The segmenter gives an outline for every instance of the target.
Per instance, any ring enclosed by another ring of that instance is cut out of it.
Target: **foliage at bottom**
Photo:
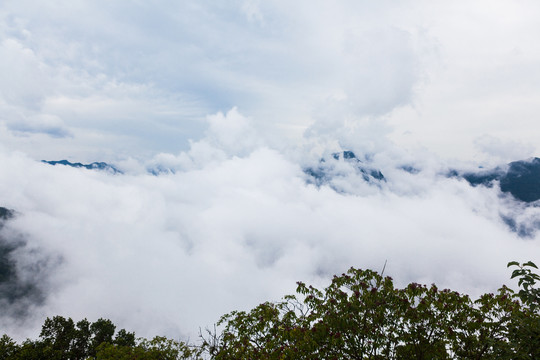
[[[468,295],[445,289],[413,283],[403,288],[396,288],[391,278],[370,270],[351,269],[339,276],[334,276],[330,285],[320,290],[299,281],[296,295],[287,295],[278,303],[263,303],[249,311],[235,311],[221,317],[214,330],[201,335],[198,344],[190,344],[157,336],[149,341],[123,329],[115,333],[116,326],[109,320],[101,319],[91,323],[85,319],[75,323],[72,319],[56,316],[45,321],[38,340],[27,340],[18,344],[5,334],[0,339],[0,360],[44,359],[73,360],[97,359],[102,360],[114,360],[245,359],[502,359],[540,359],[540,291],[537,286],[540,276],[534,272],[537,267],[533,262],[523,263],[511,262],[507,265],[514,268],[511,278],[518,278],[519,292],[503,286],[495,293],[484,294],[474,301]]]

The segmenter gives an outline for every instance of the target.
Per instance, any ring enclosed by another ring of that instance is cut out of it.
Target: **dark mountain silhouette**
[[[104,162],[94,162],[90,164],[83,164],[78,162],[72,163],[67,160],[53,161],[42,160],[42,162],[52,165],[61,165],[73,167],[78,168],[84,168],[92,170],[100,170],[109,172],[115,174],[122,174],[122,172],[113,166]]]
[[[467,180],[471,185],[476,186],[481,185],[491,187],[497,181],[499,182],[501,191],[506,193],[510,193],[514,198],[528,203],[536,201],[540,199],[540,157],[527,160],[523,160],[512,162],[506,165],[489,170],[484,170],[476,172],[469,172],[461,174],[455,171],[450,174],[452,176],[460,176]]]
[[[26,243],[20,234],[5,231],[6,223],[16,216],[16,211],[0,206],[0,306],[4,315],[9,315],[13,317],[20,318],[26,316],[29,308],[34,305],[42,304],[45,298],[45,292],[43,291],[41,278],[46,275],[42,272],[46,270],[41,262],[42,259],[36,260],[36,267],[26,265],[23,267],[18,261],[21,256],[24,256]]]

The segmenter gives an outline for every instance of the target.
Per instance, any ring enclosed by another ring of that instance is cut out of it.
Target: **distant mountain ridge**
[[[347,150],[340,152],[332,153],[330,158],[321,158],[316,166],[304,168],[304,173],[310,177],[309,182],[313,183],[319,186],[330,183],[333,178],[347,175],[349,168],[340,167],[341,164],[346,164],[352,167],[355,173],[360,174],[365,181],[371,184],[379,184],[382,182],[386,182],[386,179],[380,170],[373,167],[366,162],[359,159],[352,151]]]
[[[499,181],[501,192],[510,193],[513,197],[524,202],[529,203],[536,201],[540,199],[540,158],[535,157],[531,159],[511,162],[505,166],[501,166],[488,170],[483,170],[476,172],[468,172],[460,173],[455,170],[451,172],[450,176],[459,176],[465,179],[473,186],[484,185],[482,186],[492,187],[495,181]]]
[[[42,162],[55,166],[56,165],[61,165],[73,167],[78,168],[84,168],[92,170],[101,170],[109,172],[115,174],[122,174],[123,172],[111,165],[104,162],[95,162],[88,164],[83,164],[78,162],[74,163],[67,160],[53,161],[42,160]]]
[[[473,186],[483,186],[492,187],[498,181],[502,192],[509,193],[516,199],[527,203],[531,203],[540,200],[540,158],[535,157],[531,159],[515,161],[505,165],[486,170],[470,171],[450,170],[446,176],[463,178]],[[369,161],[362,161],[353,151],[345,150],[345,151],[332,153],[329,157],[320,159],[317,165],[303,168],[304,173],[309,177],[307,181],[318,186],[331,185],[332,179],[351,173],[351,168],[357,174],[362,176],[363,180],[372,185],[379,185],[387,181],[382,172],[371,165]],[[54,161],[42,160],[42,162],[52,165],[61,165],[92,170],[106,171],[113,174],[124,174],[121,170],[105,162],[95,162],[88,164],[77,162],[73,163],[67,160]],[[156,176],[163,174],[174,174],[175,170],[159,167],[147,170],[149,173]],[[421,171],[408,165],[402,169],[414,175]]]

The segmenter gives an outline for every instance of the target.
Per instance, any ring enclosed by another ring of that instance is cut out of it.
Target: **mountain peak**
[[[510,193],[514,198],[528,203],[536,201],[540,199],[540,158],[535,157],[530,159],[511,162],[505,166],[501,166],[491,169],[474,172],[468,172],[460,174],[453,170],[449,176],[460,176],[469,182],[472,186],[483,185],[488,187],[493,186],[494,181],[499,181],[501,192]]]
[[[113,174],[120,174],[124,173],[113,166],[104,162],[95,162],[88,164],[83,164],[79,162],[73,163],[69,161],[64,159],[65,160],[54,161],[50,161],[44,160],[40,161],[54,166],[59,165],[68,166],[78,168],[84,168],[92,170],[99,170],[106,171]]]

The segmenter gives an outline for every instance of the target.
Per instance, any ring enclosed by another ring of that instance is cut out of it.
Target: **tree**
[[[514,261],[508,263],[507,267],[515,266],[518,269],[513,270],[511,278],[518,278],[518,284],[520,288],[517,294],[512,294],[520,301],[523,306],[523,311],[517,314],[512,320],[509,331],[509,340],[513,350],[524,358],[531,359],[540,359],[540,288],[537,287],[540,277],[533,269],[538,269],[537,265],[530,261],[522,264]]]
[[[65,318],[61,316],[56,316],[51,319],[47,318],[44,323],[41,330],[40,337],[51,358],[63,360],[68,360],[72,358],[71,350],[75,342],[76,334],[75,324],[71,318]]]
[[[91,347],[90,355],[95,355],[96,350],[101,344],[106,343],[113,343],[113,338],[115,331],[116,327],[111,320],[107,319],[100,318],[95,322],[91,324],[90,329],[92,334]]]
[[[133,332],[127,332],[125,329],[121,329],[116,335],[114,340],[114,344],[118,346],[124,346],[131,347],[135,346],[136,343],[135,338],[135,333]]]
[[[7,360],[11,358],[17,351],[18,350],[18,346],[14,340],[8,336],[4,334],[0,339],[0,360]]]
[[[141,360],[167,360],[200,359],[201,350],[197,348],[191,347],[183,342],[173,340],[157,336],[150,340],[140,338],[137,344],[129,345],[124,345],[112,344],[104,342],[97,349],[97,353],[95,359],[100,360],[130,360],[134,359]]]
[[[334,278],[327,288],[320,290],[299,281],[296,295],[286,296],[282,302],[261,304],[249,312],[236,311],[222,317],[218,323],[223,329],[222,334],[212,336],[203,342],[203,346],[214,359],[438,359],[540,359],[540,316],[537,305],[538,296],[534,286],[537,279],[529,269],[521,267],[516,276],[522,276],[519,284],[525,292],[521,291],[517,294],[505,286],[501,287],[496,294],[485,294],[473,302],[468,295],[446,289],[440,290],[434,285],[428,286],[412,283],[402,289],[395,289],[391,277],[384,277],[373,271],[350,268],[348,272]]]

